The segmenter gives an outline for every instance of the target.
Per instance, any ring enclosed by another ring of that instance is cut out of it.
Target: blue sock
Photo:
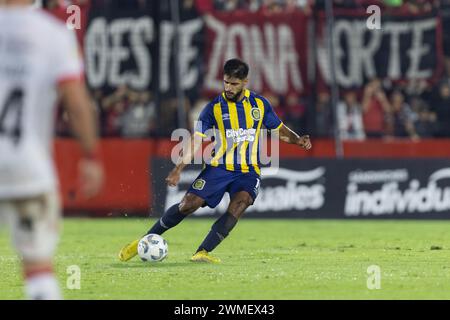
[[[180,222],[187,216],[179,212],[179,203],[177,203],[169,208],[163,215],[153,226],[146,234],[156,234],[160,235],[164,233],[164,232],[180,223]]]
[[[234,216],[227,212],[221,216],[213,225],[210,231],[202,243],[199,247],[197,251],[205,250],[209,252],[215,249],[222,241],[224,239],[228,236],[229,232],[233,229],[237,222],[237,220]]]

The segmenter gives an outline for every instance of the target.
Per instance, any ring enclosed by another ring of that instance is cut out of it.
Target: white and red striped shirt
[[[38,195],[44,192],[55,191],[58,185],[52,158],[52,144],[54,132],[55,110],[57,103],[57,86],[62,82],[82,78],[83,68],[74,33],[66,28],[65,24],[41,10],[25,7],[9,8],[0,8],[0,199],[15,198]]]

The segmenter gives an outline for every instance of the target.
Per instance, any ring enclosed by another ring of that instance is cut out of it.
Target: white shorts
[[[59,196],[54,192],[30,198],[7,200],[0,200],[0,214],[3,220],[7,222],[11,228],[12,242],[19,255],[23,260],[32,262],[51,259],[54,255],[59,238],[60,228],[60,219],[61,213]]]

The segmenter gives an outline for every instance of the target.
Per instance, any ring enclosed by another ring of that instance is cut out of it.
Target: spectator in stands
[[[152,134],[155,129],[155,120],[156,112],[154,103],[151,100],[150,94],[146,92],[136,92],[124,85],[118,87],[111,95],[101,98],[98,90],[94,93],[94,98],[101,109],[102,129],[103,134],[107,136],[144,137]]]
[[[279,13],[283,11],[284,4],[282,0],[264,0],[264,1],[261,8],[262,12],[269,14]]]
[[[324,91],[320,91],[317,97],[316,110],[316,137],[332,137],[334,134],[334,127],[333,114],[331,106],[330,96],[328,92]]]
[[[248,10],[252,12],[256,12],[256,11],[260,10],[261,6],[262,6],[263,0],[248,0]]]
[[[273,108],[273,109],[280,118],[282,120],[284,120],[286,116],[286,111],[284,107],[284,106],[281,105],[281,101],[280,97],[276,94],[271,92],[265,91],[262,95],[269,101]]]
[[[209,102],[209,100],[202,98],[199,99],[193,103],[193,107],[191,109],[189,113],[189,117],[190,127],[192,128],[196,128],[195,123],[199,118],[201,112]]]
[[[340,135],[342,140],[364,140],[365,136],[363,120],[363,114],[361,105],[358,101],[356,91],[350,90],[344,94],[344,99],[338,102],[337,109],[337,116],[338,126],[340,131]]]
[[[300,132],[305,131],[306,127],[306,105],[302,101],[299,96],[295,93],[289,93],[285,99],[284,107],[280,109],[282,109],[281,113],[283,114],[284,120],[287,126],[296,132]]]
[[[388,137],[408,137],[414,140],[420,139],[415,130],[414,122],[417,121],[417,114],[414,113],[411,108],[406,102],[403,93],[399,90],[395,90],[391,93],[390,100],[391,109],[388,116]]]
[[[450,76],[450,32],[448,32],[449,29],[450,31],[450,0],[440,0],[440,6],[439,10],[441,18],[442,24],[442,30],[446,30],[448,31],[442,33],[443,46],[443,50],[445,58],[445,64],[446,74],[449,78]]]
[[[431,106],[432,106],[431,111],[436,115],[437,123],[437,128],[436,137],[450,137],[450,86],[447,81],[440,84],[438,91],[438,94],[434,95],[436,96],[433,100]]]
[[[414,127],[416,132],[419,137],[424,138],[428,138],[433,136],[435,132],[436,128],[436,117],[435,113],[431,112],[428,104],[424,100],[419,97],[412,97],[410,102],[411,108],[416,115],[414,122]]]
[[[386,133],[386,117],[391,108],[385,92],[381,85],[381,81],[378,79],[374,79],[365,86],[362,100],[363,116],[363,122],[367,138],[377,138],[384,137]]]
[[[214,7],[216,10],[223,11],[232,11],[245,8],[246,4],[247,3],[243,0],[215,0],[214,3]]]
[[[431,12],[433,8],[433,4],[432,1],[428,0],[408,0],[410,1],[405,1],[404,6],[406,6],[407,12],[411,13],[412,14],[424,13]]]
[[[182,124],[179,123],[178,115],[179,103],[178,99],[175,97],[169,97],[171,98],[162,99],[159,110],[157,131],[160,136],[170,137],[172,133],[175,129],[181,128],[182,126],[187,125],[189,130],[190,121],[189,120],[189,115],[191,107],[189,99],[185,97],[183,108],[184,106],[184,113],[186,117],[184,123]]]
[[[102,99],[102,106],[106,112],[105,121],[104,131],[105,135],[110,136],[120,136],[120,118],[122,114],[126,109],[128,105],[128,99],[127,95],[128,89],[126,86],[119,86],[111,95],[107,96]]]
[[[119,120],[119,125],[122,138],[123,137],[136,138],[147,137],[153,134],[155,130],[155,124],[156,112],[154,103],[151,101],[149,92],[142,92],[134,94],[130,93],[130,105],[121,116]]]
[[[285,11],[286,12],[290,12],[298,10],[304,11],[303,12],[308,15],[312,13],[312,11],[313,1],[309,0],[286,0]]]

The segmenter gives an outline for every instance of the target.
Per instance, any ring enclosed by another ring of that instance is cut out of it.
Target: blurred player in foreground
[[[269,130],[277,131],[281,140],[291,144],[295,144],[307,150],[311,149],[311,143],[308,135],[299,136],[283,124],[273,110],[268,100],[261,96],[246,89],[248,78],[249,66],[244,62],[237,59],[231,59],[224,64],[224,92],[206,105],[201,114],[194,134],[204,138],[213,131],[216,146],[213,157],[188,190],[182,201],[169,208],[147,233],[161,234],[180,223],[188,215],[206,205],[212,208],[217,206],[227,191],[231,200],[226,213],[219,218],[213,225],[211,230],[192,257],[190,261],[217,263],[221,260],[209,254],[228,235],[244,212],[256,199],[260,183],[260,173],[259,136],[263,124]],[[186,165],[191,162],[195,154],[202,144],[201,139],[195,139],[191,136],[191,149],[182,156],[175,167],[166,179],[169,186],[174,186],[179,182],[181,172]],[[119,259],[126,262],[137,254],[138,239],[122,248],[119,254]]]
[[[67,109],[72,127],[80,142],[84,155],[79,164],[80,186],[83,195],[88,198],[98,193],[103,181],[103,168],[98,160],[97,147],[97,131],[95,115],[84,84],[82,65],[75,36],[63,23],[42,11],[30,7],[33,1],[29,0],[0,0],[0,217],[9,222],[11,229],[13,243],[22,261],[25,278],[25,288],[27,299],[62,299],[61,292],[53,271],[53,257],[59,237],[59,225],[61,213],[56,175],[52,159],[55,108],[59,98]]]

